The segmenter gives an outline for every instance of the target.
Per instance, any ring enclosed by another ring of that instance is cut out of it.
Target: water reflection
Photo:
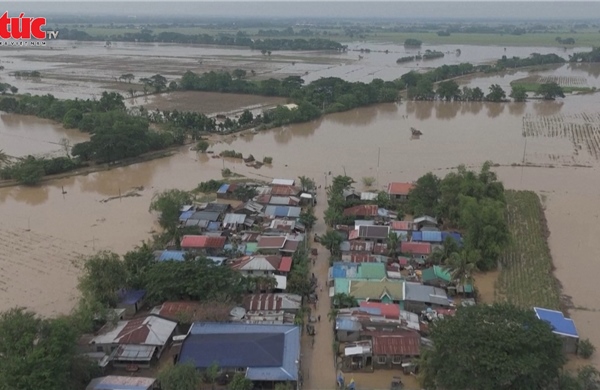
[[[522,116],[524,114],[526,107],[526,103],[524,102],[514,102],[508,104],[509,113],[512,115],[518,116]]]
[[[436,118],[443,120],[449,120],[455,118],[458,113],[460,109],[460,103],[448,102],[436,102],[435,106],[436,114]]]
[[[481,102],[464,102],[462,103],[461,104],[461,114],[463,115],[467,113],[469,113],[475,115],[479,114],[483,107],[483,103]]]
[[[487,108],[487,116],[490,118],[495,118],[497,117],[504,111],[506,103],[488,103],[486,104]]]
[[[377,118],[378,112],[378,108],[375,106],[370,106],[364,108],[352,110],[340,113],[336,113],[328,116],[328,119],[332,122],[339,124],[350,126],[365,126],[371,124]]]
[[[433,107],[433,102],[417,102],[411,101],[406,103],[406,110],[407,114],[413,114],[417,119],[422,121],[430,118],[432,113]]]
[[[577,64],[569,63],[567,66],[568,69],[572,71],[583,72],[587,73],[590,76],[592,76],[597,79],[600,75],[600,64],[595,63],[591,64]]]
[[[553,115],[558,113],[562,108],[565,102],[559,101],[538,101],[533,104],[533,108],[537,115]]]
[[[170,166],[172,158],[163,158],[145,163],[137,164],[122,168],[118,168],[108,171],[99,172],[77,177],[77,181],[80,187],[83,192],[91,192],[106,196],[118,196],[120,190],[122,195],[134,188],[142,186],[147,187],[151,184],[154,175],[159,165],[164,168]]]
[[[281,145],[286,144],[291,140],[293,135],[291,129],[287,126],[274,130],[274,138],[277,143],[277,144]]]
[[[50,191],[50,187],[45,184],[36,187],[18,186],[13,188],[8,192],[3,195],[0,201],[4,202],[9,197],[20,203],[23,203],[31,206],[35,206],[40,205],[48,201]]]

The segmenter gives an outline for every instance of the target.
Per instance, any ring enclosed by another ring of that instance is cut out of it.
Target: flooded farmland
[[[274,163],[259,170],[247,167],[240,160],[218,159],[183,148],[171,157],[101,172],[55,180],[38,187],[0,187],[0,236],[4,246],[0,256],[2,309],[24,304],[48,316],[69,311],[78,273],[73,264],[76,255],[106,248],[122,254],[157,231],[156,216],[147,211],[154,192],[171,188],[192,189],[201,181],[220,178],[222,167],[251,178],[266,179],[275,177],[294,178],[303,175],[314,178],[319,186],[327,185],[333,175],[346,173],[360,182],[361,177],[374,176],[379,189],[392,180],[410,181],[431,170],[440,176],[462,163],[475,169],[488,159],[499,165],[495,169],[507,188],[533,190],[544,196],[550,235],[550,244],[557,275],[574,306],[570,311],[582,336],[600,346],[600,304],[591,289],[600,270],[600,241],[600,180],[600,94],[572,96],[554,102],[492,103],[403,102],[399,104],[385,104],[329,115],[313,122],[283,127],[255,134],[249,132],[221,139],[210,147],[216,153],[227,148],[258,158],[271,156]],[[355,51],[337,54],[276,53],[270,61],[249,50],[116,43],[115,47],[105,48],[99,43],[77,43],[74,48],[62,41],[63,49],[7,51],[2,61],[9,71],[17,69],[46,70],[53,76],[38,82],[14,79],[3,73],[2,80],[34,94],[52,93],[59,97],[89,97],[117,84],[110,79],[137,67],[141,76],[160,72],[175,78],[189,68],[196,71],[229,67],[254,67],[263,76],[309,72],[305,79],[332,76],[369,82],[374,76],[392,80],[411,68],[411,64],[395,65],[395,59],[406,54],[402,46],[393,46],[397,52],[364,54],[361,61]],[[62,137],[77,143],[87,138],[82,134],[36,118],[2,115],[0,119],[0,149],[12,156],[59,152]],[[543,76],[575,85],[599,86],[600,67],[565,65],[538,73]],[[457,61],[487,62],[504,54],[502,47],[463,48]],[[506,89],[511,81],[530,75],[524,70],[510,74],[471,78],[464,83],[485,88],[496,82]],[[549,53],[549,48],[507,48],[507,55],[527,55],[532,52]],[[424,132],[420,139],[410,139],[410,126]],[[107,200],[130,191],[140,196]],[[156,104],[173,104],[168,97],[155,98]],[[437,51],[452,51],[458,46],[437,47]],[[370,45],[372,51],[392,45]],[[354,44],[349,49],[368,47]],[[163,59],[156,62],[158,49]],[[446,57],[439,63],[452,63]],[[599,356],[593,362],[600,367]]]

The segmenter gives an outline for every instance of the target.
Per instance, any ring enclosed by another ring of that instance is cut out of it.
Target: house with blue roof
[[[146,290],[121,290],[118,295],[119,295],[119,302],[117,306],[118,309],[125,309],[125,312],[122,314],[126,317],[130,317],[134,315],[142,308],[146,295]]]
[[[226,371],[243,373],[246,378],[254,382],[255,387],[272,388],[279,382],[290,383],[294,388],[298,385],[300,368],[300,327],[293,325],[274,325],[231,323],[216,323],[196,322],[191,327],[182,345],[177,364],[192,363],[199,371],[204,371],[214,363],[218,364],[219,368]]]
[[[536,307],[534,307],[534,311],[538,319],[546,322],[551,326],[553,333],[560,337],[563,342],[563,352],[576,354],[578,349],[579,336],[573,320],[565,317],[561,311],[547,309]]]

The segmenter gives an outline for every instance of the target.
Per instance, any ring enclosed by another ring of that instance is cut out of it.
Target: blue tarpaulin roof
[[[182,346],[178,363],[190,362],[198,368],[207,368],[215,362],[222,368],[247,368],[246,377],[251,380],[260,381],[296,381],[298,377],[298,368],[296,362],[300,356],[300,334],[299,327],[290,325],[239,324],[234,323],[194,323],[191,328]]]
[[[187,221],[194,213],[193,209],[192,211],[187,211],[180,214],[179,221]]]
[[[229,188],[230,185],[228,184],[224,184],[218,189],[217,193],[219,194],[223,194],[226,193]]]
[[[208,225],[208,226],[207,230],[214,231],[216,231],[220,229],[221,223],[219,222],[210,222]]]
[[[551,326],[554,333],[563,336],[578,338],[579,337],[574,323],[572,319],[565,318],[562,312],[558,311],[534,307],[534,311],[539,319],[548,322]]]
[[[362,327],[361,326],[360,322],[354,319],[350,318],[336,318],[336,330],[349,331],[360,331]]]
[[[430,242],[441,243],[442,241],[442,233],[439,231],[422,231],[422,241],[426,242]]]
[[[413,232],[412,233],[412,241],[418,242],[422,241],[422,232],[420,231],[415,231]]]
[[[159,261],[167,261],[171,260],[180,261],[184,261],[184,256],[185,252],[183,251],[170,250],[167,250],[163,251],[159,258]]]
[[[454,239],[459,245],[462,244],[462,235],[461,237],[460,233],[452,232],[442,232],[442,238],[443,242],[447,237],[450,237]]]
[[[338,278],[345,278],[351,276],[356,276],[358,265],[357,263],[353,263],[335,262],[332,267],[332,275],[331,275],[333,279]],[[351,270],[351,272],[347,271]]]
[[[124,291],[121,295],[121,299],[120,303],[128,305],[137,303],[138,302],[146,295],[146,291],[144,290],[126,290],[128,291]]]

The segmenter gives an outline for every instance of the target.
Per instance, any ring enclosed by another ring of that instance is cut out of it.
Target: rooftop
[[[389,233],[389,226],[359,226],[358,229],[360,238],[384,239],[388,237]]]
[[[443,289],[430,286],[423,285],[419,283],[410,283],[408,282],[404,285],[406,286],[405,293],[405,300],[410,301],[421,302],[435,304],[445,306],[449,306],[449,301],[446,293]]]
[[[297,362],[300,357],[300,328],[292,325],[274,325],[223,323],[194,323],[191,328],[182,346],[178,363],[192,362],[197,368],[205,368],[216,362],[222,368],[247,368],[246,377],[251,380],[278,381],[298,381],[298,369]]]
[[[209,248],[223,248],[226,241],[226,237],[219,237],[196,235],[184,235],[181,241],[181,247],[184,248],[198,249]]]
[[[559,311],[547,309],[536,307],[534,307],[534,310],[538,319],[545,321],[550,324],[554,333],[561,336],[576,338],[579,338],[579,336],[573,320],[568,318],[564,317],[563,313]]]
[[[293,294],[285,294],[254,294],[246,296],[243,301],[244,308],[249,311],[268,311],[291,310],[296,310],[300,309],[302,300],[301,296]]]
[[[132,305],[142,300],[146,294],[146,290],[125,290],[127,291],[122,291],[120,295],[120,304],[128,305]]]
[[[292,186],[295,184],[295,180],[291,179],[282,179],[276,178],[272,180],[271,184],[275,186],[277,185],[288,186]]]
[[[392,319],[400,319],[400,306],[397,304],[362,301],[364,302],[360,302],[360,307],[365,308],[378,309],[380,314],[387,318]]]
[[[413,230],[413,222],[411,221],[392,221],[390,224],[391,229],[394,230],[407,230],[405,231]]]
[[[365,334],[373,337],[373,355],[383,355],[392,356],[396,355],[413,356],[419,356],[421,339],[419,333],[409,330],[399,330],[392,332],[365,332]]]
[[[257,256],[246,256],[232,261],[228,264],[232,269],[242,271],[274,271],[278,270],[281,262],[281,256],[274,255],[270,256],[263,256],[259,255]]]
[[[110,376],[100,377],[92,380],[86,388],[86,390],[148,390],[157,380],[153,378],[122,376],[111,375]]]
[[[287,237],[281,236],[261,236],[258,240],[257,249],[281,249],[284,245]]]
[[[158,261],[167,261],[171,260],[176,261],[184,261],[185,259],[185,252],[183,251],[171,250],[164,250],[160,255],[158,259]]]
[[[401,241],[401,252],[404,254],[427,255],[431,254],[431,243],[411,242]]]
[[[353,296],[357,299],[362,299],[381,300],[386,296],[391,300],[404,300],[404,283],[397,281],[392,281],[385,279],[380,281],[351,280],[349,283],[349,294]]]
[[[374,217],[378,216],[378,205],[358,205],[344,209],[343,214],[345,216],[359,216],[364,217],[369,216]]]
[[[410,191],[410,190],[414,188],[414,184],[412,183],[393,182],[388,184],[388,191],[387,189],[388,194],[393,195],[408,195]]]
[[[158,317],[153,315],[134,319],[127,321],[119,321],[116,326],[112,328],[106,327],[104,332],[94,337],[89,344],[129,344],[140,345],[161,346],[166,344],[177,325],[176,322]]]

